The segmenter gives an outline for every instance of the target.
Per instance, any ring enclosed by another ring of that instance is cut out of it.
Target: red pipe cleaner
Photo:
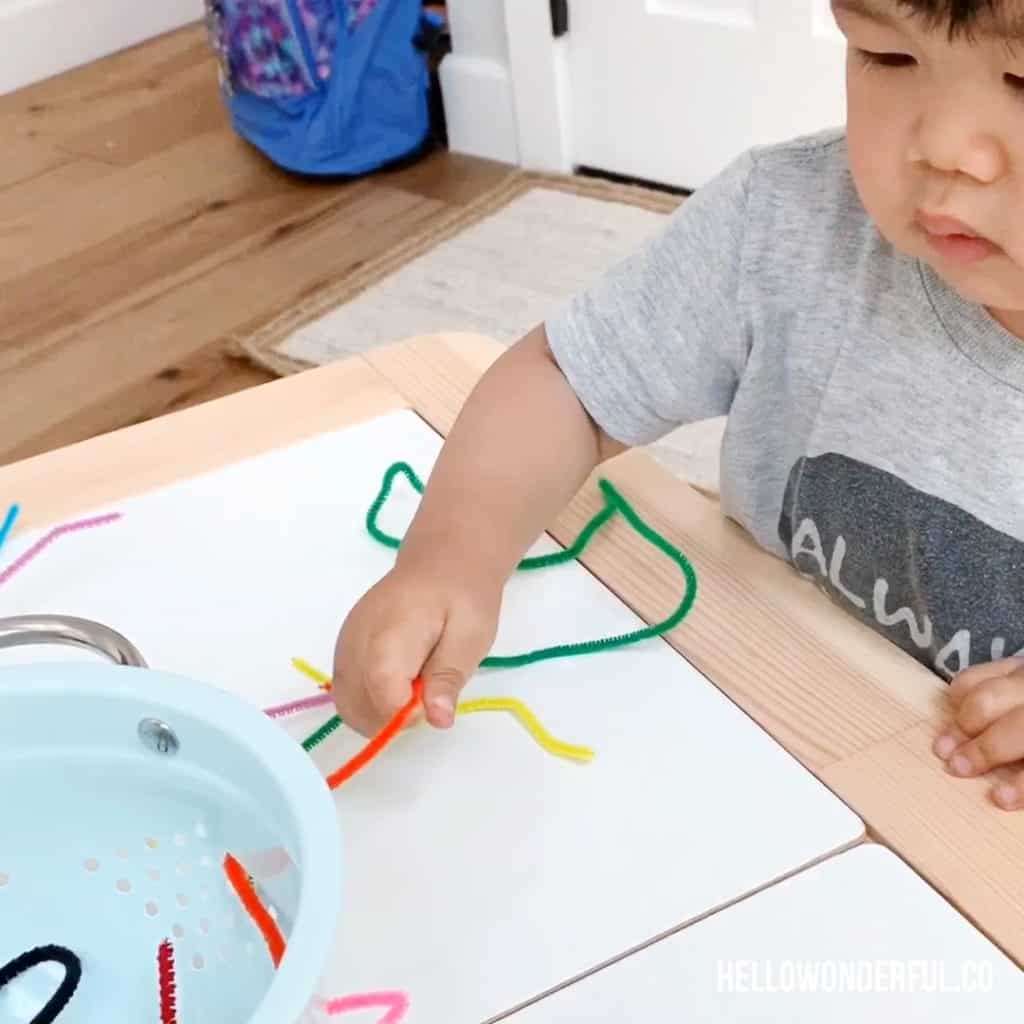
[[[227,852],[223,861],[224,870],[229,882],[242,903],[244,908],[264,938],[276,969],[279,965],[285,953],[286,945],[285,940],[275,920],[263,906],[245,869],[236,858]]]
[[[422,700],[424,684],[422,678],[417,678],[413,683],[413,692],[409,701],[401,708],[390,722],[357,755],[326,779],[330,789],[337,789],[373,759],[397,736]]]
[[[169,940],[163,940],[158,949],[158,966],[160,1013],[161,1024],[178,1024],[177,1010],[176,977],[173,946]]]

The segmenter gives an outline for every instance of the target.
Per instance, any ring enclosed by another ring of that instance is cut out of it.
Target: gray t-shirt
[[[555,358],[591,416],[613,438],[631,445],[649,444],[681,424],[728,413],[721,468],[722,509],[764,546],[816,580],[840,604],[946,678],[972,665],[1024,651],[1024,345],[980,307],[965,302],[927,266],[896,252],[880,235],[860,204],[848,167],[845,133],[831,132],[749,152],[687,200],[654,240],[556,313],[546,325]]]

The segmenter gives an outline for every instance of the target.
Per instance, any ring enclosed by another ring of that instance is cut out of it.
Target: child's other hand
[[[957,676],[950,685],[949,695],[954,721],[935,741],[934,752],[945,761],[950,772],[958,777],[971,777],[984,774],[995,768],[1024,761],[1024,658],[1013,658],[973,667]],[[1024,771],[1020,771],[1009,781],[1003,781],[993,787],[992,796],[997,805],[1006,810],[1024,809]]]
[[[495,637],[502,590],[463,580],[451,566],[444,570],[396,567],[363,597],[351,611],[339,634],[334,663],[334,697],[340,716],[349,725],[366,736],[377,732],[409,699],[413,679],[423,676],[425,717],[433,725],[444,729],[452,724],[459,693],[489,651]]]

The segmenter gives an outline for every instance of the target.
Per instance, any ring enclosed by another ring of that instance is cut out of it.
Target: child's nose
[[[929,105],[920,118],[910,158],[943,173],[964,175],[982,184],[993,184],[1007,172],[1009,160],[1006,148],[996,131],[987,129],[979,120],[979,112],[984,106],[973,105],[973,110],[966,96],[944,98]]]

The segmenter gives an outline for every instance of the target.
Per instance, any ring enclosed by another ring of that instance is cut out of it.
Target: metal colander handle
[[[46,615],[30,616],[0,618],[0,649],[39,644],[56,644],[77,647],[101,654],[117,665],[144,668],[148,667],[140,651],[126,638],[114,630],[97,622],[69,616]]]

